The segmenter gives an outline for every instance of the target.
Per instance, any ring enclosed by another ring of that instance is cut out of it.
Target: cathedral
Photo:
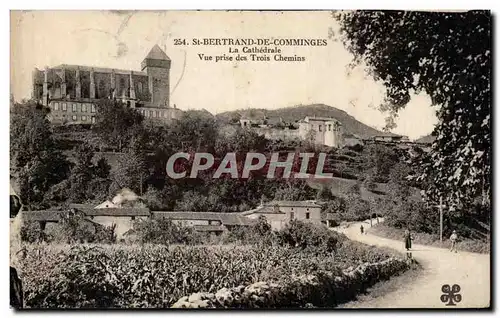
[[[155,45],[141,63],[141,71],[106,68],[87,66],[62,64],[42,71],[37,69],[33,70],[33,79],[32,98],[51,109],[49,118],[53,124],[80,123],[94,123],[96,119],[96,101],[105,98],[113,98],[119,100],[136,109],[147,119],[160,123],[167,123],[181,116],[182,111],[170,106],[170,72],[171,60],[159,46]]]

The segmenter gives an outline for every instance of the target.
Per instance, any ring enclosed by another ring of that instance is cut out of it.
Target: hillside
[[[320,104],[314,104],[310,105],[302,105],[271,110],[265,109],[253,109],[239,110],[220,113],[216,117],[222,121],[229,122],[233,119],[243,116],[252,119],[263,119],[265,115],[268,118],[282,118],[283,121],[293,123],[307,116],[328,117],[332,117],[337,119],[343,124],[344,128],[347,133],[355,134],[363,138],[367,138],[375,136],[388,135],[394,136],[396,134],[380,131],[357,120],[344,111],[328,105]]]
[[[414,141],[417,143],[424,143],[426,144],[433,143],[436,138],[436,137],[430,134],[419,138]]]

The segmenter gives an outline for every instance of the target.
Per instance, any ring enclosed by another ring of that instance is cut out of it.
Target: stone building
[[[292,220],[296,220],[313,223],[318,225],[322,223],[321,216],[321,206],[314,202],[306,201],[273,201],[261,204],[261,205],[255,209],[244,212],[241,214],[251,219],[257,219],[263,215],[274,230],[279,230]]]
[[[299,126],[298,129],[293,129],[289,127],[282,128],[272,127],[254,127],[252,120],[245,118],[240,119],[240,124],[242,128],[250,128],[259,134],[264,136],[269,139],[294,140],[292,139],[307,140],[311,140],[314,144],[340,148],[344,146],[342,123],[334,118],[318,117],[312,117],[308,116],[298,122]]]
[[[337,120],[333,118],[321,117],[311,117],[307,116],[304,120],[299,121],[299,135],[303,140],[307,140],[311,139],[316,144],[339,148],[343,146],[342,129],[342,124]]]
[[[54,124],[73,123],[94,123],[96,119],[96,101],[100,99],[111,98],[119,100],[136,109],[148,119],[159,122],[168,122],[181,116],[182,112],[178,109],[170,107],[170,74],[171,60],[159,46],[155,45],[141,63],[141,71],[126,70],[77,65],[71,65],[63,64],[41,71],[36,68],[33,72],[32,98],[51,108],[50,119]]]
[[[255,223],[255,220],[247,218],[239,213],[211,212],[201,212],[179,211],[153,211],[151,216],[155,219],[170,219],[172,222],[181,226],[186,226],[193,227],[196,231],[220,234],[225,231],[230,230],[236,227],[250,226]]]

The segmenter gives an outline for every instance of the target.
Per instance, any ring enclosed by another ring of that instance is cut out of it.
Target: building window
[[[322,125],[319,125],[318,128],[321,133],[322,130]]]
[[[81,117],[82,121],[86,121],[87,119],[87,117],[85,115]]]
[[[154,112],[156,113],[155,116],[156,117],[161,117],[159,115],[159,111]]]
[[[94,104],[92,104],[91,107],[91,112],[94,113],[96,112],[96,108]]]
[[[135,216],[132,216],[131,219],[133,222],[135,220]]]
[[[291,221],[294,220],[294,212],[291,212],[290,215],[290,219]]]
[[[329,124],[328,127],[328,131],[331,131],[331,124]]]
[[[143,84],[144,83],[140,82],[138,84],[138,90],[139,94],[142,94],[143,88]]]
[[[62,103],[62,109],[63,111],[67,111],[67,104],[66,103]]]
[[[87,110],[87,105],[86,104],[82,104],[82,112],[86,112]]]
[[[73,112],[77,112],[77,104],[72,104],[72,110]]]
[[[72,118],[73,121],[77,121],[77,116],[75,115],[73,115]]]
[[[126,79],[122,78],[120,80],[120,92],[121,92],[120,96],[125,96],[125,80]]]
[[[91,122],[94,123],[96,122],[95,116],[92,116],[91,118]]]
[[[54,110],[59,110],[59,103],[54,103]]]
[[[310,219],[310,214],[308,211],[306,214],[306,219]]]
[[[98,92],[99,98],[105,97],[106,93],[105,85],[103,80],[100,80],[98,86]]]

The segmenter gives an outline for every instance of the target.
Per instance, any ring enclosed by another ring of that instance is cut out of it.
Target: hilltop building
[[[311,139],[314,143],[331,147],[335,147],[339,148],[343,146],[342,133],[342,124],[337,120],[333,118],[321,117],[311,117],[307,116],[304,120],[299,121],[299,134],[302,140],[306,140]]]
[[[148,119],[162,123],[171,121],[180,117],[183,112],[178,109],[170,107],[170,74],[171,60],[159,46],[155,45],[141,63],[141,71],[126,70],[88,66],[63,64],[41,71],[36,68],[33,72],[32,98],[44,105],[50,107],[51,111],[49,119],[55,124],[72,123],[94,123],[96,119],[96,101],[105,98],[117,99],[136,109]]]
[[[294,129],[290,127],[278,128],[274,125],[254,125],[251,119],[245,118],[240,119],[241,128],[250,128],[269,139],[280,139],[285,140],[290,139],[309,140],[316,144],[331,147],[341,148],[344,144],[343,139],[343,133],[342,124],[334,118],[308,116],[298,122],[298,129]],[[280,120],[280,125],[283,126],[282,120]]]

